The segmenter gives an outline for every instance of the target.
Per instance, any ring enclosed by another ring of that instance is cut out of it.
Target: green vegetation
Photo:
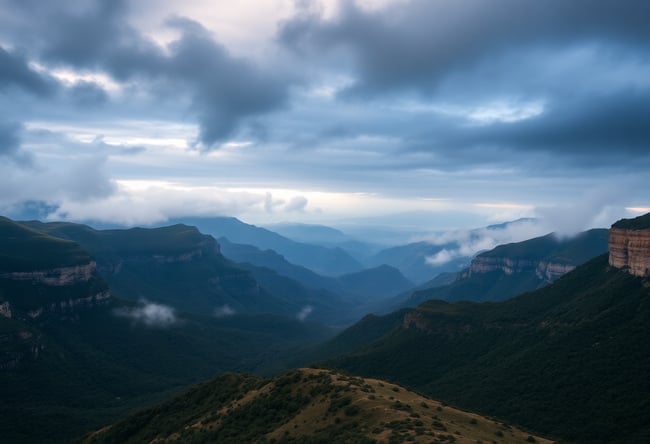
[[[416,306],[428,300],[436,299],[450,301],[502,301],[523,293],[538,289],[549,283],[536,272],[537,263],[542,262],[566,265],[579,265],[607,251],[608,247],[608,229],[594,229],[582,233],[572,238],[564,239],[551,234],[521,242],[502,245],[481,254],[476,258],[504,258],[514,262],[523,261],[531,264],[528,269],[508,274],[501,270],[473,273],[469,276],[459,279],[448,285],[414,292],[405,304],[409,306]]]
[[[196,228],[180,224],[167,227],[151,229],[137,228],[126,230],[95,230],[81,224],[28,222],[29,226],[54,236],[58,236],[77,242],[96,258],[99,272],[108,283],[114,295],[127,299],[135,300],[144,299],[169,305],[179,310],[196,314],[214,313],[215,308],[226,306],[238,313],[271,313],[294,317],[310,301],[290,292],[276,295],[261,287],[250,272],[229,261],[220,254],[218,245],[212,237],[200,233]]]
[[[608,229],[593,229],[580,233],[573,237],[564,238],[551,234],[520,242],[501,245],[487,252],[481,253],[478,257],[498,257],[519,258],[540,261],[550,261],[556,263],[579,265],[607,251],[608,245]]]
[[[435,405],[439,403],[405,390],[392,391],[393,385],[318,369],[298,369],[271,379],[264,379],[243,375],[226,375],[195,387],[186,393],[150,409],[139,412],[115,424],[88,435],[83,443],[136,443],[174,440],[179,442],[260,443],[323,443],[340,442],[347,443],[402,442],[437,443],[452,442],[461,437],[468,443],[494,437],[503,428],[499,423],[482,417],[480,425],[468,426],[468,418],[480,418],[476,415],[449,408],[433,418],[423,405]],[[525,443],[530,434],[511,427],[497,442]],[[536,441],[547,444],[551,441],[537,437]],[[455,436],[450,432],[440,433],[448,428],[454,431]]]
[[[75,243],[30,229],[6,219],[0,219],[0,254],[8,263],[0,275],[0,301],[5,315],[0,316],[0,428],[3,442],[67,442],[138,407],[149,405],[193,383],[226,371],[270,372],[286,368],[287,350],[323,339],[329,330],[316,325],[270,314],[250,315],[237,314],[218,319],[213,316],[214,305],[203,315],[176,312],[176,321],[162,325],[150,324],[123,313],[137,313],[143,304],[108,296],[108,285],[97,273],[64,276],[52,269],[90,263],[91,256]],[[129,234],[99,232],[80,225],[30,223],[37,226],[47,226],[58,234],[77,237],[88,245],[97,245],[99,267],[115,266],[112,272],[127,289],[130,282],[141,292],[156,290],[180,300],[191,295],[191,279],[206,280],[195,283],[196,291],[212,286],[227,294],[266,296],[248,274],[218,256],[213,239],[183,225],[156,232],[160,237],[151,237],[148,230],[129,230]],[[159,253],[187,254],[198,250],[196,259],[173,264],[156,257]],[[38,276],[10,275],[17,271],[39,271]],[[120,256],[114,251],[118,247],[138,254]],[[164,232],[178,237],[166,243]],[[238,286],[242,282],[249,285],[248,293]],[[207,278],[222,278],[218,286]],[[134,298],[144,293],[128,292]],[[256,301],[252,298],[244,302],[254,305]],[[146,237],[139,245],[139,234]]]
[[[501,303],[449,303],[430,300],[408,315],[412,320],[407,327],[397,328],[355,353],[332,360],[329,365],[359,374],[394,380],[459,406],[503,418],[545,434],[557,436],[572,442],[593,443],[626,442],[650,442],[650,402],[650,381],[647,377],[650,372],[650,289],[647,282],[611,268],[607,265],[607,255],[603,255],[566,275],[550,286]]]
[[[91,256],[75,243],[58,238],[30,229],[8,219],[0,216],[0,272],[27,272],[86,264],[91,261]]]
[[[612,227],[622,229],[635,230],[650,229],[650,213],[634,218],[630,219],[622,219],[613,224]]]
[[[284,350],[320,339],[323,332],[307,324],[270,316],[236,317],[220,320],[180,314],[182,321],[165,328],[150,327],[114,315],[113,310],[124,305],[119,300],[110,304],[79,310],[71,320],[51,320],[34,326],[22,321],[0,317],[0,390],[3,402],[0,406],[0,426],[5,442],[68,442],[72,438],[124,415],[133,408],[151,404],[188,385],[227,371],[270,372],[287,366],[281,361]]]

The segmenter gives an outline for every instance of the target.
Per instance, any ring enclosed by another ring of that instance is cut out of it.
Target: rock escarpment
[[[610,230],[609,235],[609,264],[614,267],[625,270],[634,276],[645,277],[650,277],[650,213],[634,219],[624,219],[614,224]]]
[[[544,260],[504,257],[499,257],[477,256],[471,263],[470,267],[461,274],[461,278],[466,278],[479,273],[486,273],[496,271],[500,271],[507,275],[518,273],[530,272],[535,274],[537,278],[547,283],[552,282],[568,272],[574,269],[575,265]]]

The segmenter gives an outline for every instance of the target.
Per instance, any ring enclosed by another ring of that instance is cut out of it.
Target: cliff
[[[107,285],[99,276],[95,260],[75,242],[55,237],[37,231],[5,218],[0,217],[0,317],[5,318],[23,320],[38,319],[45,315],[53,315],[58,318],[77,318],[79,307],[89,307],[107,301],[110,296]]]
[[[547,283],[552,282],[561,276],[574,269],[575,265],[550,261],[518,258],[477,256],[471,263],[470,267],[461,274],[460,278],[466,278],[477,273],[486,273],[494,271],[500,271],[508,275],[527,272],[534,273],[538,279]]]
[[[519,273],[533,273],[541,281],[545,283],[551,283],[577,266],[596,256],[605,252],[607,247],[607,229],[593,229],[579,234],[571,238],[561,238],[552,234],[517,243],[508,244],[499,246],[492,250],[478,255],[471,263],[469,269],[464,271],[461,277],[468,277],[474,274],[500,271],[507,275]]]
[[[635,276],[644,277],[650,277],[650,213],[634,219],[624,219],[614,224],[610,230],[609,235],[609,264],[614,267],[624,270]]]

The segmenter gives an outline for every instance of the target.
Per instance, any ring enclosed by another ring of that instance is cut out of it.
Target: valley
[[[417,287],[390,265],[334,276],[321,275],[271,250],[206,235],[190,225],[178,224],[164,227],[100,230],[73,223],[17,222],[3,218],[0,359],[5,400],[1,424],[11,441],[64,442],[109,422],[114,426],[86,437],[91,442],[140,442],[144,440],[230,440],[281,442],[331,440],[333,436],[347,436],[359,442],[453,441],[546,442],[542,435],[569,442],[611,442],[619,437],[633,443],[648,432],[642,422],[647,364],[648,289],[634,267],[616,262],[624,255],[630,263],[642,263],[646,248],[620,249],[617,231],[593,230],[565,239],[550,235],[496,247],[475,257],[467,269]],[[257,411],[275,406],[278,415],[244,433],[249,404]],[[233,385],[241,390],[222,399],[209,397],[185,413],[186,399],[222,391],[209,386]],[[180,397],[154,408],[155,418],[144,411],[119,423],[118,418],[178,393]],[[262,376],[225,376],[186,391],[187,386],[229,371]],[[427,413],[424,403],[443,410],[428,422],[418,419]],[[340,393],[352,414],[322,406],[336,404]],[[161,407],[187,419],[159,418]],[[499,418],[493,421],[458,410],[451,406]],[[285,370],[317,363],[321,370]],[[434,401],[406,391],[405,387],[432,397]],[[402,384],[394,394],[384,388]],[[176,424],[174,430],[155,421]],[[390,306],[396,311],[375,315]]]

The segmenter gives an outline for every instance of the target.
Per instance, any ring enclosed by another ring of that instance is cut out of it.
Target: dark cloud
[[[341,2],[341,12],[336,18],[326,20],[321,15],[307,12],[285,22],[279,31],[279,39],[285,46],[310,59],[317,60],[327,51],[342,50],[351,54],[358,77],[346,93],[361,96],[381,95],[401,90],[412,90],[429,93],[435,90],[441,80],[455,71],[465,69],[483,58],[489,58],[503,50],[534,45],[552,45],[603,39],[621,41],[627,44],[645,47],[650,34],[647,18],[650,14],[650,3],[640,0],[622,2],[614,0],[592,0],[528,2],[513,0],[497,0],[489,2],[474,0],[459,2],[451,1],[410,0],[376,11],[368,11],[360,8],[353,2]]]
[[[26,166],[31,164],[31,157],[21,149],[21,134],[23,129],[20,124],[13,122],[0,122],[0,157],[8,157],[19,165]]]
[[[262,71],[249,62],[231,56],[225,48],[214,41],[207,31],[195,22],[177,18],[168,23],[182,31],[182,37],[170,45],[169,74],[172,79],[189,84],[192,91],[194,109],[198,114],[201,126],[200,139],[205,145],[210,145],[230,135],[237,126],[240,119],[273,110],[283,105],[287,98],[288,81],[274,74]]]
[[[570,100],[558,101],[552,104],[539,116],[513,124],[503,123],[465,132],[466,137],[460,136],[458,141],[474,145],[481,144],[492,144],[514,148],[521,147],[559,153],[580,154],[584,156],[605,155],[609,158],[622,156],[638,158],[650,156],[648,144],[650,137],[650,96],[648,92],[630,91],[613,95],[602,94],[602,96],[582,97],[574,101]]]
[[[16,87],[34,94],[41,96],[46,96],[50,95],[56,91],[56,83],[49,78],[42,75],[33,69],[29,67],[27,58],[23,54],[8,51],[0,46],[0,90]]]
[[[169,20],[168,25],[180,31],[180,37],[166,48],[160,46],[129,25],[126,16],[128,9],[125,1],[102,0],[80,2],[72,1],[41,4],[29,1],[15,4],[16,11],[11,24],[22,23],[30,27],[34,34],[30,39],[39,57],[52,66],[70,66],[75,68],[106,71],[115,79],[122,82],[137,81],[140,88],[153,94],[162,90],[177,97],[188,94],[191,99],[191,109],[199,123],[199,142],[205,148],[209,148],[233,135],[247,119],[283,106],[288,98],[289,78],[265,70],[248,61],[235,57],[199,24],[191,20],[177,17]],[[73,100],[87,104],[96,104],[106,99],[101,90],[89,84],[78,84],[73,89]],[[28,22],[23,17],[32,15],[32,19]]]
[[[514,122],[501,121],[488,123],[469,122],[466,118],[439,117],[434,119],[428,129],[406,138],[404,145],[406,151],[435,153],[435,166],[456,169],[479,164],[524,165],[523,159],[533,164],[540,161],[540,154],[550,157],[557,166],[617,168],[646,168],[650,162],[650,150],[647,143],[650,138],[650,92],[641,92],[632,90],[625,93],[609,94],[588,97],[580,96],[573,99],[557,100],[547,104],[539,115]]]
[[[70,88],[69,92],[74,103],[75,103],[83,107],[92,107],[104,104],[108,101],[108,95],[102,87],[93,82],[81,81],[76,83]]]

